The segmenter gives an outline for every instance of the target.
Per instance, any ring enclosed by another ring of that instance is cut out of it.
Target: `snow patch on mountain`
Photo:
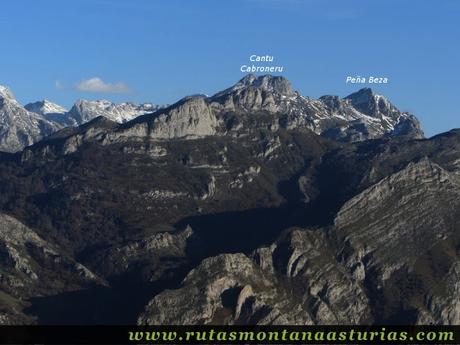
[[[157,111],[161,107],[150,103],[146,103],[138,105],[130,102],[126,102],[117,104],[106,100],[86,101],[88,100],[78,100],[68,113],[68,117],[73,120],[77,124],[81,124],[89,121],[99,116],[103,116],[115,122],[122,123],[129,121],[138,116]]]
[[[49,101],[45,99],[45,100],[27,104],[25,107],[28,111],[34,112],[42,115],[57,114],[64,114],[68,111],[65,108],[55,103]]]

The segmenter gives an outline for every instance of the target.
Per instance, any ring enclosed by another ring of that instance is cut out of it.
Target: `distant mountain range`
[[[2,145],[15,153],[0,152],[0,324],[42,323],[63,324],[393,324],[458,324],[460,320],[460,212],[460,133],[458,129],[425,139],[415,116],[400,111],[385,98],[365,88],[344,98],[328,95],[316,100],[299,95],[284,77],[248,75],[230,88],[211,96],[200,95],[186,97],[171,106],[154,109],[148,105],[112,104],[102,101],[73,107],[70,112],[44,101],[22,108],[7,89],[1,88]]]
[[[99,116],[118,123],[127,123],[123,126],[116,129],[118,134],[123,132],[127,135],[146,135],[153,138],[164,139],[188,137],[201,137],[209,135],[220,135],[230,132],[239,132],[253,120],[241,115],[263,112],[277,116],[270,118],[271,123],[260,123],[256,125],[287,128],[304,128],[326,137],[342,141],[352,142],[387,136],[401,136],[405,135],[417,138],[424,137],[417,120],[413,115],[400,111],[383,96],[375,94],[369,89],[363,89],[342,99],[337,96],[324,96],[317,100],[302,96],[293,90],[288,80],[282,77],[248,75],[233,86],[210,97],[200,95],[187,97],[167,108],[149,103],[138,105],[131,103],[115,104],[105,100],[95,101],[79,100],[69,111],[58,105],[46,100],[28,104],[23,108],[6,87],[0,87],[0,150],[8,152],[16,152],[33,143],[64,127],[81,125]],[[152,114],[138,119],[137,116]]]
[[[94,101],[78,100],[68,112],[64,107],[46,100],[30,103],[23,107],[19,104],[10,90],[4,86],[0,86],[0,151],[11,152],[15,152],[21,150],[25,147],[38,141],[50,134],[65,127],[72,126],[77,126],[93,119],[99,116],[102,116],[113,121],[121,123],[126,122],[140,115],[157,111],[162,107],[149,103],[138,105],[131,103],[123,103],[117,104],[104,100]]]

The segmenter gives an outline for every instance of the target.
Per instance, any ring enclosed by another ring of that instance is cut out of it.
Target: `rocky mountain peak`
[[[351,94],[345,98],[345,99],[350,101],[353,107],[362,113],[369,116],[381,118],[382,115],[392,117],[396,113],[400,113],[394,105],[390,103],[388,99],[383,96],[376,93],[370,88],[363,88],[354,93]]]
[[[15,100],[14,96],[10,90],[4,86],[0,86],[0,151],[10,152],[14,152],[34,143],[58,129],[59,125],[48,120],[41,115],[27,110],[18,102]]]
[[[248,86],[252,84],[257,78],[254,74],[250,74],[246,75],[238,81],[235,85],[241,84],[244,85]]]
[[[358,102],[367,101],[373,98],[376,94],[371,88],[363,88],[347,96],[346,99],[356,100]]]
[[[0,85],[0,97],[1,99],[5,99],[14,100],[14,96],[13,94],[8,87]]]
[[[249,74],[236,83],[232,88],[225,90],[228,91],[238,91],[242,89],[253,88],[263,90],[263,91],[275,93],[287,96],[293,96],[295,93],[289,80],[284,77],[280,76],[265,75],[257,77],[253,74]]]
[[[57,114],[63,114],[67,112],[67,110],[63,107],[59,105],[48,100],[45,99],[40,101],[29,103],[24,107],[29,111],[34,112],[42,115]]]
[[[269,75],[257,76],[250,74],[242,78],[233,86],[215,94],[214,96],[207,98],[207,102],[222,106],[226,111],[242,112],[246,114],[252,112],[265,111],[271,113],[285,113],[289,109],[288,101],[299,97],[299,94],[293,90],[291,84],[286,78],[279,76],[273,76]]]

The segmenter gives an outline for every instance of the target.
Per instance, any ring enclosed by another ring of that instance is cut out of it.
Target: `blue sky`
[[[72,1],[30,0],[2,1],[0,12],[1,49],[0,54],[0,84],[9,86],[20,102],[25,103],[45,98],[68,107],[79,98],[142,102],[171,103],[188,94],[201,93],[211,94],[229,86],[242,77],[240,66],[247,63],[251,54],[269,54],[275,56],[274,64],[284,66],[283,73],[302,94],[315,97],[330,93],[344,96],[366,85],[346,85],[346,75],[389,76],[389,83],[374,88],[385,95],[402,110],[409,111],[418,116],[428,136],[460,126],[459,100],[460,58],[460,1],[342,0],[236,0],[229,1],[187,0],[86,0]]]

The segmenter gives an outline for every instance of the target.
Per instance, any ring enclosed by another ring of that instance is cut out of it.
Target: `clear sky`
[[[387,76],[390,83],[375,87],[376,91],[385,95],[402,110],[411,112],[418,116],[426,133],[430,135],[460,126],[459,100],[460,56],[460,0],[403,1],[399,0],[201,0],[144,0],[30,0],[2,1],[0,11],[0,84],[9,86],[20,102],[25,103],[45,98],[68,107],[79,98],[142,102],[171,103],[188,94],[200,93],[211,94],[233,84],[243,76],[239,66],[247,64],[251,54],[271,54],[275,60],[272,64],[285,66],[283,73],[302,94],[315,97],[330,93],[344,96],[366,85],[350,85],[345,83],[346,76]]]

